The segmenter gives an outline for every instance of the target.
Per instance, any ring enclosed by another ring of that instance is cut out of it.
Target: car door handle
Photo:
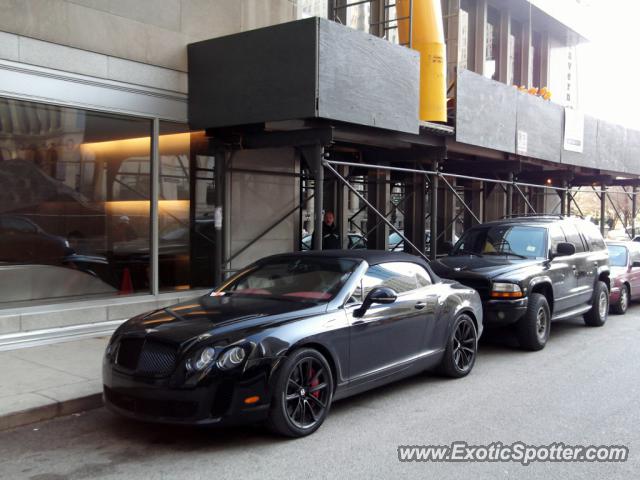
[[[417,302],[414,306],[414,308],[419,310],[424,309],[427,305],[427,303],[425,302]]]

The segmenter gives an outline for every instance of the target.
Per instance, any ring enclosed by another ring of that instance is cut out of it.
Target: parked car
[[[597,227],[588,221],[557,216],[540,216],[503,219],[476,226],[466,231],[448,256],[432,263],[432,267],[439,276],[453,279],[478,290],[483,301],[486,326],[514,324],[519,342],[524,349],[541,350],[548,340],[551,320],[583,315],[588,326],[602,326],[606,321],[609,308],[609,275],[608,254],[605,243]]]
[[[621,314],[625,313],[631,300],[635,300],[640,298],[640,244],[632,241],[626,241],[624,242],[607,242],[608,253],[609,252],[611,284],[610,300],[611,310],[616,313]]]
[[[274,431],[294,438],[310,434],[322,425],[333,401],[433,367],[452,377],[465,377],[475,365],[478,338],[483,329],[481,299],[473,289],[438,278],[421,258],[407,254],[365,250],[335,250],[319,252],[303,252],[267,257],[244,269],[218,288],[196,300],[136,316],[118,327],[107,346],[103,363],[104,400],[108,408],[123,415],[149,421],[191,424],[215,424],[265,420]]]

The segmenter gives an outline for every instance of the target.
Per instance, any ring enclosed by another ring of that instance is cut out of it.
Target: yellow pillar
[[[409,32],[411,29],[411,47],[421,53],[420,73],[420,98],[419,119],[425,121],[447,122],[446,75],[446,55],[441,4],[440,0],[397,0],[396,5],[398,18],[411,16],[411,20],[398,20],[398,27],[400,43],[409,44]]]

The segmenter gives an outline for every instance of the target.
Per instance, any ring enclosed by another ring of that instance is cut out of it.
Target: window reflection
[[[110,295],[149,291],[149,259],[136,259],[122,249],[121,244],[134,241],[148,248],[149,240],[149,191],[150,121],[0,98],[0,283],[2,287],[2,302],[26,301],[46,298],[95,295]]]

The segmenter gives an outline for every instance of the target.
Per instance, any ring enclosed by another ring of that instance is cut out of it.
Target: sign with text
[[[563,146],[564,150],[571,151],[579,153],[583,153],[584,143],[584,113],[580,111],[569,108],[565,108],[564,137],[564,144]]]

